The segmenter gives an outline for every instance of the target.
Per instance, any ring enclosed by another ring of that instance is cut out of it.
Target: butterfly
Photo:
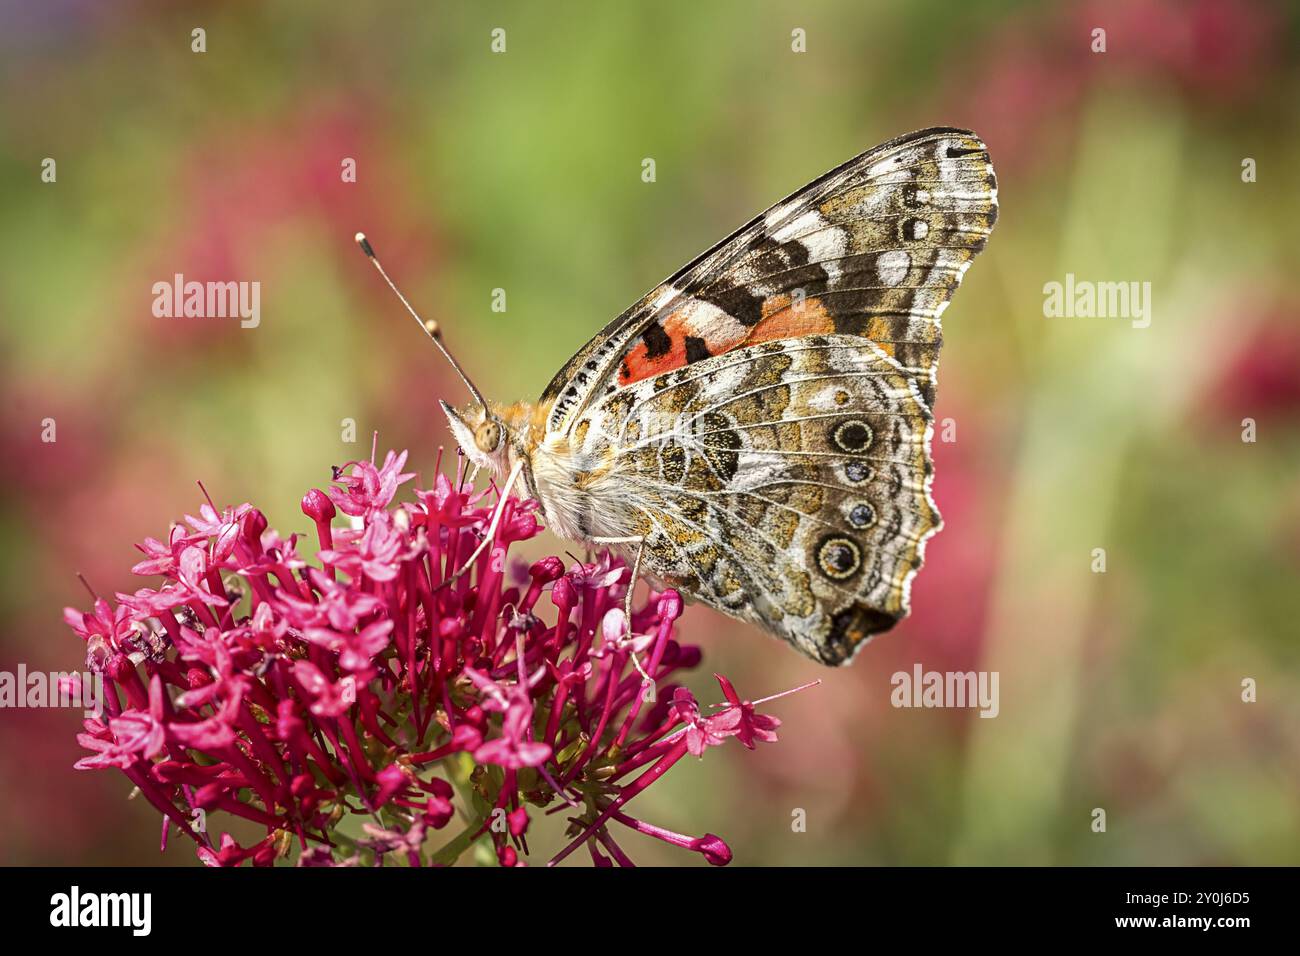
[[[486,401],[446,350],[432,325],[420,320],[475,397],[461,410],[442,402],[454,437],[473,464],[505,480],[502,497],[520,477],[554,533],[588,546],[608,546],[633,558],[633,587],[638,574],[771,633],[824,665],[844,665],[874,634],[889,630],[910,611],[910,587],[941,520],[931,494],[933,468],[930,451],[942,314],[969,265],[985,244],[997,217],[997,182],[985,143],[967,129],[931,128],[892,139],[833,169],[759,215],[674,274],[604,327],[561,368],[536,402],[505,405]],[[391,286],[363,235],[357,239]]]

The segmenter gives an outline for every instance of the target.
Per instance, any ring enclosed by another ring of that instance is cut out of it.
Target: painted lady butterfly
[[[734,617],[755,623],[821,663],[844,665],[871,635],[890,629],[909,612],[910,583],[922,564],[926,542],[942,525],[931,495],[933,468],[930,454],[941,314],[975,255],[982,249],[997,217],[997,183],[985,144],[970,131],[937,127],[899,137],[849,160],[778,203],[700,256],[607,325],[557,373],[536,404],[488,404],[465,378],[477,402],[458,411],[442,403],[458,443],[475,465],[507,477],[503,496],[520,475],[555,533],[588,545],[610,545],[634,556],[634,570]],[[357,237],[382,273],[364,237]],[[436,329],[425,326],[445,354]]]

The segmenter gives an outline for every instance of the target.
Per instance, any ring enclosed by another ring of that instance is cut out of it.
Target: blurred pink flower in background
[[[1223,307],[1231,317],[1222,323],[1222,340],[1226,348],[1217,374],[1204,398],[1204,407],[1230,419],[1249,417],[1276,422],[1296,419],[1300,414],[1300,304],[1276,302],[1243,310],[1247,316],[1253,314],[1251,321],[1244,321],[1241,301],[1234,301]],[[1250,302],[1249,293],[1244,293],[1244,301]]]
[[[418,187],[391,158],[398,150],[386,149],[372,104],[345,100],[315,105],[302,113],[281,114],[241,130],[240,148],[232,153],[226,146],[227,128],[214,128],[187,149],[177,180],[168,186],[187,215],[169,232],[161,234],[137,271],[166,282],[178,271],[189,281],[223,281],[253,274],[285,221],[311,222],[325,236],[336,236],[338,260],[356,255],[351,239],[359,228],[376,231],[394,251],[390,262],[399,270],[405,265],[423,268],[442,257],[436,238],[416,232],[402,212],[401,197]],[[161,336],[173,351],[187,341],[203,347],[241,350],[252,347],[246,336],[228,335],[211,322],[157,321],[147,309],[124,306],[148,335]],[[378,299],[380,294],[363,270],[340,270],[341,275],[358,275],[358,294]],[[356,181],[343,181],[343,163],[356,162]]]
[[[53,506],[90,473],[111,450],[108,443],[115,406],[101,396],[59,387],[54,383],[24,374],[23,369],[10,367],[6,364],[0,390],[0,458],[9,463],[7,483],[12,492],[23,496],[35,506],[46,504]]]
[[[979,130],[993,152],[1004,183],[1012,180],[1007,174],[1059,159],[1045,144],[1065,145],[1057,130],[1078,128],[1076,116],[1088,92],[1102,84],[1176,85],[1188,96],[1227,108],[1264,83],[1281,62],[1282,15],[1274,3],[1227,0],[1135,0],[1126,4],[1093,0],[1084,4],[1026,8],[990,38],[984,68],[962,73],[944,97],[961,122]],[[1106,52],[1092,52],[1093,29],[1106,30]]]

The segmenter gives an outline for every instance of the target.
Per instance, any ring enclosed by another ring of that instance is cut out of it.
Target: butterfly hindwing
[[[973,258],[981,250],[997,216],[996,179],[983,142],[968,130],[937,128],[906,135],[863,153],[782,200],[682,269],[619,316],[567,363],[544,392],[541,402],[549,407],[547,430],[564,433],[588,403],[619,388],[750,344],[808,335],[833,333],[865,336],[911,371],[927,404],[934,405],[934,373],[941,337],[939,318]]]
[[[843,664],[870,635],[887,629],[906,613],[909,585],[921,563],[926,539],[938,529],[939,518],[929,494],[931,414],[910,375],[880,348],[858,337],[833,334],[750,345],[619,389],[584,413],[577,426],[586,434],[598,423],[612,457],[610,474],[619,476],[628,527],[644,537],[643,566],[652,576],[734,616],[755,622],[825,664]]]

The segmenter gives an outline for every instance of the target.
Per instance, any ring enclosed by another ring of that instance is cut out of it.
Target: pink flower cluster
[[[78,769],[117,768],[163,816],[163,845],[172,827],[195,841],[200,859],[211,865],[266,864],[294,857],[300,865],[382,864],[389,855],[410,865],[451,864],[485,838],[503,865],[521,863],[533,812],[564,813],[570,840],[552,864],[583,846],[597,865],[631,865],[611,825],[631,828],[725,865],[732,853],[720,837],[677,834],[630,816],[626,806],[687,753],[697,755],[733,736],[746,746],[775,739],[777,719],[758,713],[720,676],[724,702],[704,708],[673,677],[699,663],[699,651],[672,639],[683,601],[674,590],[655,594],[627,621],[622,608],[629,570],[608,556],[567,569],[557,556],[507,571],[507,548],[539,532],[534,502],[506,499],[493,542],[459,580],[452,575],[478,548],[496,506],[442,474],[412,502],[394,504],[407,457],[389,452],[381,467],[362,460],[338,469],[329,492],[312,489],[301,502],[317,533],[315,563],[302,554],[300,536],[280,537],[248,503],[219,511],[210,501],[161,540],[146,539],[135,573],[164,578],[160,586],[96,601],[89,614],[67,608],[66,621],[86,643],[88,666],[105,677],[105,713],[87,721],[79,740],[92,754],[77,762]],[[264,829],[265,837],[243,846],[227,832],[215,843],[205,824],[213,811],[224,811]],[[455,836],[434,837],[459,818]],[[344,528],[333,524],[340,511],[351,520]]]

